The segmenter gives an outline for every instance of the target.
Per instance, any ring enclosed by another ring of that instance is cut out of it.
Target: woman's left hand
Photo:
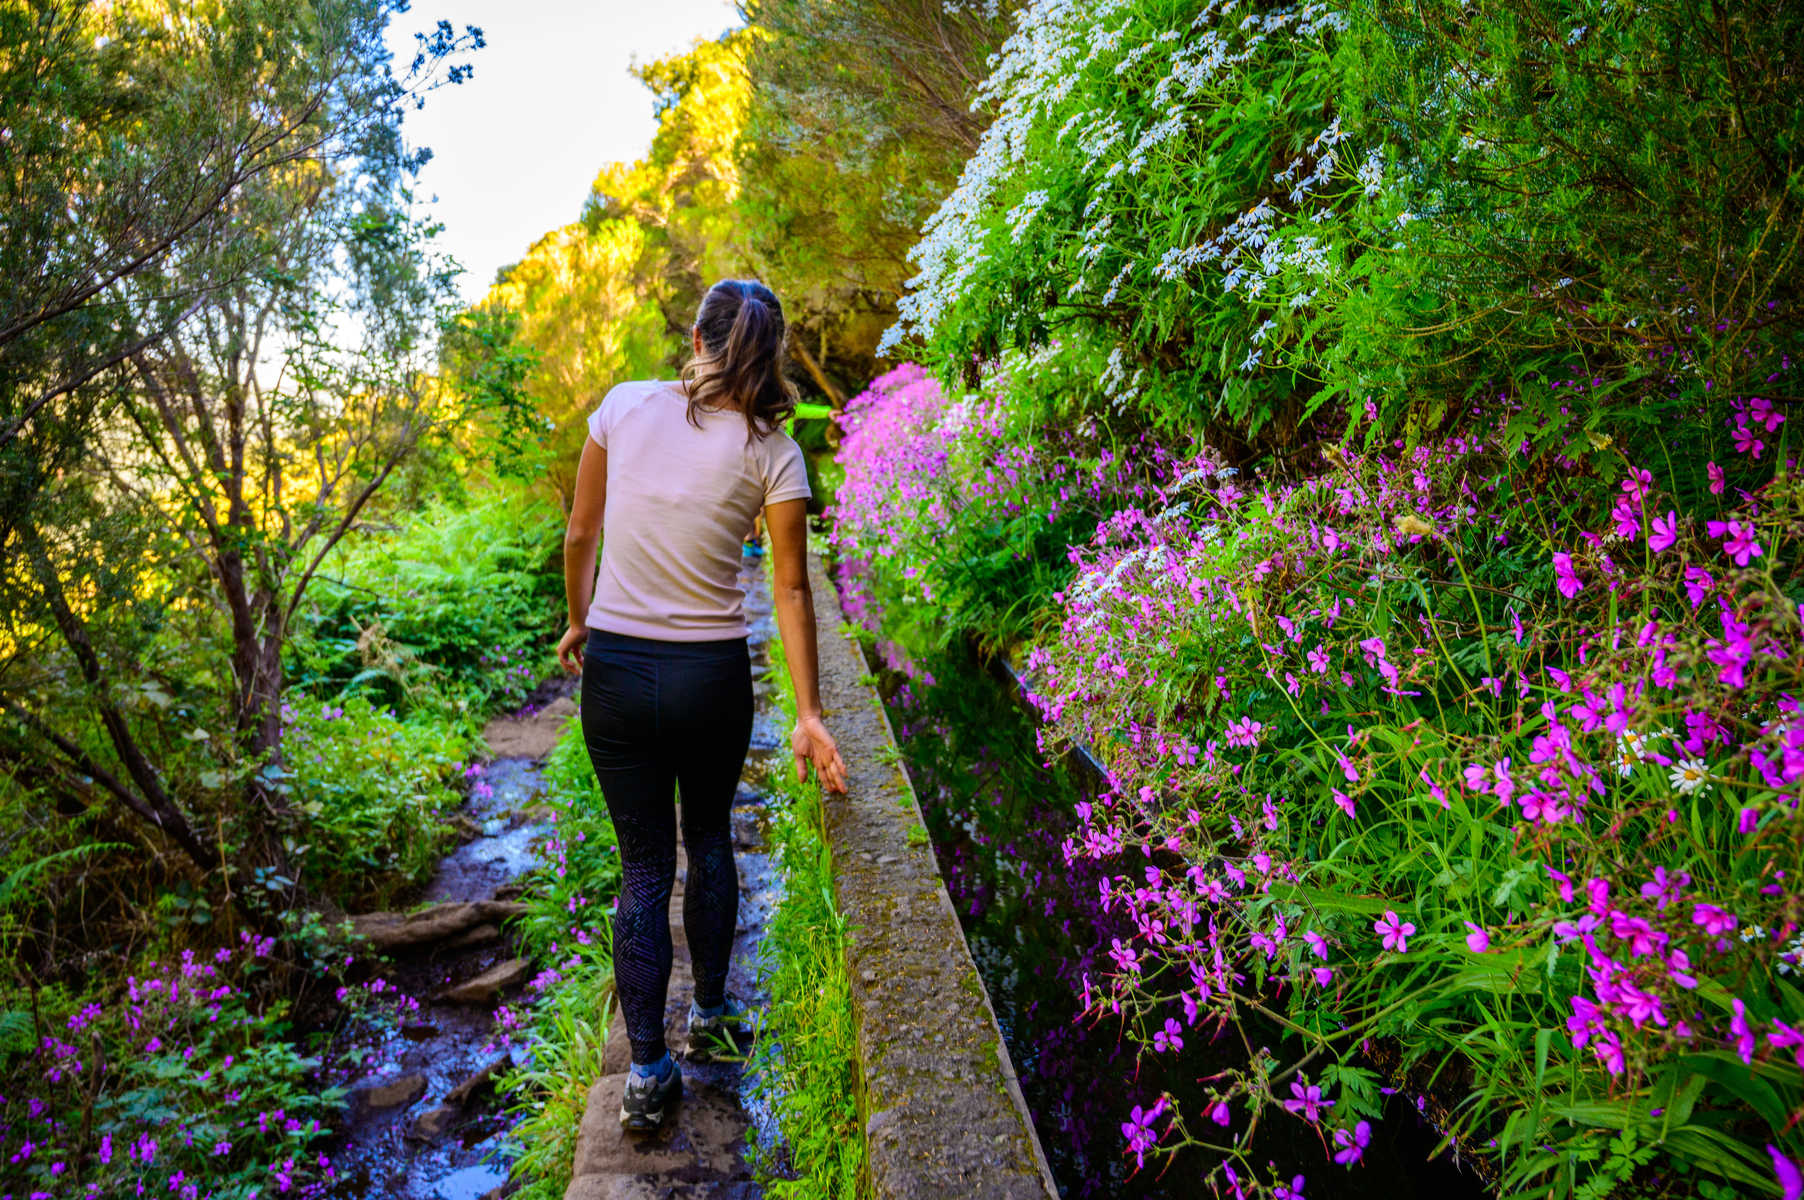
[[[573,625],[566,632],[560,640],[557,649],[558,660],[568,673],[581,676],[583,668],[583,653],[588,631],[585,626]]]

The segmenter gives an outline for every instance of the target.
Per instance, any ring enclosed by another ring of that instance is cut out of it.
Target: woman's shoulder
[[[682,385],[677,381],[654,379],[636,379],[616,382],[604,395],[602,403],[668,393],[678,398],[683,398]]]
[[[685,400],[679,384],[668,381],[652,379],[620,381],[609,388],[597,406],[591,411],[588,421],[589,427],[597,442],[606,447],[607,435],[625,418],[655,399],[669,399],[681,404]]]

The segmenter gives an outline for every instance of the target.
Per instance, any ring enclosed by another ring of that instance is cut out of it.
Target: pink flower
[[[1685,571],[1684,582],[1688,600],[1693,609],[1698,607],[1714,585],[1713,575],[1701,568],[1689,565]]]
[[[1616,533],[1623,537],[1632,539],[1641,536],[1641,527],[1639,515],[1629,496],[1619,496],[1611,513]]]
[[[1804,1195],[1804,1174],[1796,1163],[1769,1143],[1764,1147],[1771,1158],[1776,1177],[1782,1192],[1782,1200],[1800,1200]]]
[[[1322,1111],[1333,1106],[1333,1102],[1324,1099],[1320,1087],[1313,1084],[1306,1085],[1294,1080],[1290,1086],[1293,1098],[1283,1102],[1283,1107],[1292,1113],[1300,1115],[1307,1121],[1313,1123],[1319,1120]]]
[[[1724,539],[1723,551],[1732,557],[1737,566],[1747,566],[1751,558],[1762,556],[1762,546],[1754,538],[1755,530],[1753,526],[1736,520],[1726,522],[1711,521],[1706,524],[1709,536]]]
[[[1556,572],[1557,587],[1560,594],[1569,599],[1576,597],[1585,586],[1579,579],[1573,567],[1571,554],[1563,552],[1556,552],[1551,556]]]
[[[1490,944],[1489,935],[1481,925],[1468,921],[1463,922],[1471,931],[1467,936],[1465,940],[1468,949],[1475,954],[1487,952]]]
[[[1402,953],[1407,951],[1407,938],[1416,932],[1416,927],[1411,923],[1402,921],[1393,910],[1386,910],[1383,917],[1372,925],[1374,930],[1382,936],[1384,949]]]
[[[1736,1052],[1745,1064],[1751,1065],[1753,1052],[1757,1044],[1756,1039],[1747,1021],[1744,1001],[1739,998],[1732,998],[1732,1016],[1730,1027]]]
[[[1764,443],[1759,439],[1751,428],[1744,424],[1737,426],[1732,435],[1736,449],[1739,453],[1749,454],[1751,458],[1758,460],[1764,447]]]
[[[1763,397],[1752,397],[1749,404],[1749,420],[1762,423],[1768,433],[1775,432],[1778,426],[1787,419],[1773,407],[1771,401]]]
[[[1338,789],[1332,789],[1332,796],[1335,804],[1350,818],[1356,818],[1356,811],[1355,804],[1351,797]]]
[[[1676,512],[1670,510],[1664,518],[1656,517],[1651,522],[1652,529],[1647,540],[1649,548],[1656,553],[1664,552],[1676,542]]]
[[[1370,1144],[1370,1124],[1362,1120],[1357,1123],[1353,1130],[1339,1129],[1334,1132],[1334,1142],[1338,1148],[1334,1154],[1334,1161],[1340,1165],[1350,1166],[1360,1161],[1364,1149]]]
[[[1693,921],[1712,936],[1720,936],[1734,929],[1738,922],[1735,916],[1714,905],[1703,903],[1699,903],[1694,906]]]
[[[1231,1122],[1231,1112],[1228,1105],[1225,1101],[1219,1101],[1210,1111],[1210,1117],[1217,1125],[1225,1127]]]
[[[1712,460],[1707,465],[1707,473],[1709,480],[1709,492],[1719,495],[1724,492],[1726,484],[1724,471]]]
[[[1226,732],[1228,744],[1232,746],[1254,747],[1258,745],[1260,732],[1263,728],[1263,724],[1246,717],[1229,724]]]

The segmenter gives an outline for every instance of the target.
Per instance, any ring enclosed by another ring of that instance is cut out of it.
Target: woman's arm
[[[798,781],[805,780],[807,764],[812,763],[823,787],[829,792],[846,792],[846,766],[823,720],[818,681],[817,633],[807,563],[806,500],[792,499],[767,506],[765,514],[772,547],[774,607],[796,702],[797,723],[791,739]]]
[[[590,437],[586,437],[579,465],[564,546],[566,597],[568,608],[568,627],[557,648],[559,662],[569,673],[581,675],[583,647],[587,635],[586,618],[593,596],[599,538],[602,530],[606,496],[607,451]]]

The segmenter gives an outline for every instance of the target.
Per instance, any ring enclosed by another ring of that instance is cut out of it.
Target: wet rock
[[[498,964],[471,980],[444,990],[437,998],[445,1002],[470,1005],[487,1005],[502,991],[523,982],[531,976],[533,969],[531,961],[523,958],[513,958]]]
[[[460,1115],[460,1110],[456,1105],[442,1104],[419,1115],[405,1135],[408,1140],[419,1142],[430,1142],[442,1135]]]
[[[502,921],[524,914],[526,905],[513,901],[490,900],[436,904],[412,913],[384,912],[365,914],[352,918],[354,933],[368,940],[372,948],[380,952],[409,949],[436,944],[483,924]]]
[[[374,1084],[354,1090],[352,1098],[372,1110],[383,1110],[409,1105],[421,1098],[427,1090],[427,1080],[423,1074],[412,1073],[387,1082]]]
[[[751,1178],[742,1156],[748,1120],[733,1093],[697,1079],[685,1078],[685,1093],[662,1130],[642,1137],[626,1134],[617,1121],[626,1073],[605,1075],[590,1091],[573,1164],[573,1182],[565,1198],[614,1195],[612,1180],[579,1190],[583,1177],[664,1176],[695,1182],[723,1183]]]
[[[467,1103],[479,1090],[490,1085],[509,1063],[507,1056],[500,1056],[491,1061],[449,1092],[445,1099],[447,1104],[461,1106]]]
[[[484,923],[448,939],[444,944],[447,949],[459,949],[488,944],[499,940],[501,936],[501,929],[493,923]]]

